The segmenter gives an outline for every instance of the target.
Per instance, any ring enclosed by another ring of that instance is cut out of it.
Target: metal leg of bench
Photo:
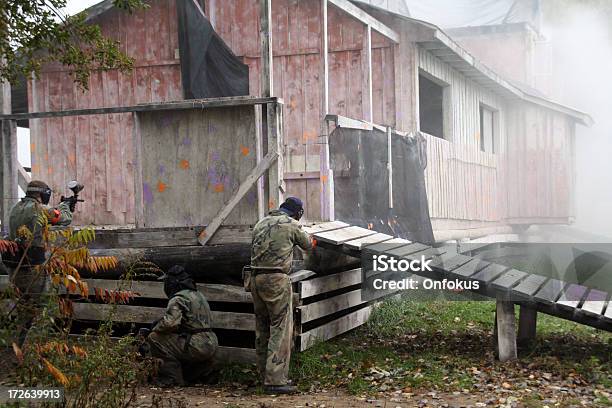
[[[496,306],[497,339],[499,360],[503,362],[517,358],[516,329],[514,307],[513,302],[499,299],[497,299]]]
[[[529,346],[536,336],[537,312],[535,308],[524,305],[521,305],[520,308],[519,322],[518,335],[518,341],[519,345],[524,346]]]

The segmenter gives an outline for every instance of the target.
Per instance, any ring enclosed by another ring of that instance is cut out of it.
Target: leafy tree
[[[68,16],[60,10],[66,6],[66,0],[1,0],[0,5],[0,56],[4,59],[0,65],[0,78],[15,83],[22,77],[27,77],[33,73],[37,75],[45,63],[58,62],[70,68],[75,82],[83,88],[87,89],[90,72],[96,69],[108,70],[113,69],[128,71],[133,68],[133,59],[121,52],[116,41],[103,36],[99,27],[86,21],[87,16],[85,12],[72,16]],[[143,0],[113,0],[113,5],[129,13],[146,6]]]

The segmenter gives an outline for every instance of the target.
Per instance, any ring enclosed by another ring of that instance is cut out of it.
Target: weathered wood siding
[[[130,114],[114,114],[50,119],[39,119],[30,121],[33,178],[46,180],[56,192],[53,200],[58,200],[61,194],[70,195],[65,186],[68,180],[76,178],[86,186],[81,195],[85,202],[79,204],[79,211],[75,213],[74,224],[121,225],[134,224],[134,196],[132,136],[132,120]],[[166,0],[152,0],[149,8],[129,14],[114,9],[93,20],[100,25],[104,34],[121,42],[121,49],[136,60],[132,73],[108,72],[93,72],[86,91],[80,90],[64,67],[53,65],[45,67],[39,79],[30,81],[28,88],[29,111],[44,111],[129,105],[140,103],[183,99],[178,51],[177,20],[175,2]]]
[[[449,99],[444,117],[448,141],[427,135],[428,147],[428,166],[426,170],[426,181],[431,217],[444,220],[458,220],[470,222],[470,227],[482,226],[481,223],[498,222],[505,217],[505,196],[503,192],[503,147],[506,140],[505,124],[506,110],[506,102],[496,94],[475,83],[425,50],[419,49],[419,68],[436,79],[448,84],[447,95]],[[496,135],[496,154],[485,153],[480,150],[480,103],[497,110],[498,123]],[[459,224],[451,225],[438,222],[439,228],[459,228],[468,226]]]
[[[539,223],[567,223],[575,215],[573,203],[575,181],[574,164],[574,135],[575,125],[567,116],[527,103],[513,104],[508,122],[510,138],[507,143],[508,207],[507,217],[510,223],[533,223],[535,219]]]
[[[272,2],[274,73],[274,95],[284,99],[285,147],[285,172],[290,173],[319,172],[320,168],[320,143],[319,138],[322,120],[325,113],[321,111],[321,91],[322,87],[321,68],[321,2],[316,0],[276,0]],[[364,99],[365,92],[363,79],[365,70],[363,52],[365,26],[337,8],[330,5],[328,11],[329,85],[329,113],[365,120],[369,115]],[[206,2],[206,12],[216,30],[236,55],[249,65],[250,95],[259,95],[260,78],[259,2],[255,0],[215,0]],[[373,116],[374,122],[395,125],[395,96],[393,47],[389,41],[377,33],[372,32],[372,66]],[[300,196],[306,201],[305,218],[312,220],[320,219],[320,179],[312,173],[313,177],[287,180],[287,194]]]

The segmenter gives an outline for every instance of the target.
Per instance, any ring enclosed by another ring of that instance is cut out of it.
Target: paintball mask
[[[195,284],[190,274],[185,271],[184,267],[177,265],[175,265],[168,270],[165,274],[158,278],[158,280],[164,280],[164,291],[167,297],[170,298],[180,291],[185,289],[196,290]]]
[[[279,210],[285,213],[291,217],[299,221],[303,215],[304,211],[302,202],[299,198],[295,197],[289,197],[282,203]]]
[[[31,196],[34,194],[40,194],[41,202],[45,205],[49,203],[52,191],[48,185],[41,181],[35,180],[28,183],[26,190],[26,196]]]

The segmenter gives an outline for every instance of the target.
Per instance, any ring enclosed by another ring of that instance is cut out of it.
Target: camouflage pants
[[[257,364],[260,375],[266,385],[285,385],[288,381],[293,329],[292,302],[292,289],[289,277],[282,273],[258,275],[251,279],[251,290],[256,318],[256,348]]]
[[[217,336],[212,332],[206,332],[193,334],[188,345],[186,336],[178,333],[167,333],[151,332],[147,339],[151,352],[151,356],[162,359],[162,364],[159,370],[159,381],[166,382],[182,386],[185,382],[184,373],[188,376],[187,381],[197,382],[212,371],[213,360],[218,344]]]
[[[19,318],[18,325],[18,344],[22,347],[29,331],[44,302],[44,296],[47,280],[43,272],[38,270],[34,267],[22,265],[17,272],[10,268],[10,279],[12,283],[20,292],[19,302],[17,308]]]

